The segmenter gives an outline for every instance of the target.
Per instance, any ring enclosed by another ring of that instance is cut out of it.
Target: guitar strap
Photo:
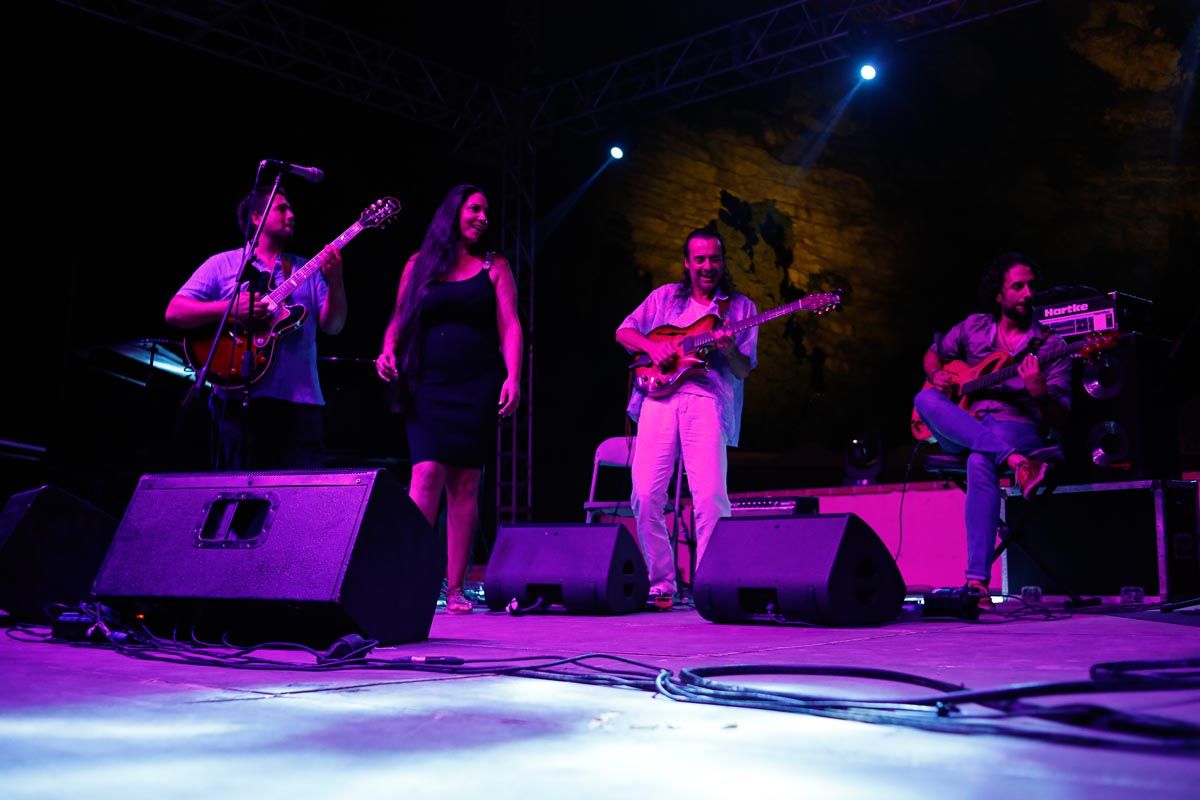
[[[730,299],[728,297],[717,300],[718,309],[718,313],[723,323],[725,321],[728,315],[730,306]]]

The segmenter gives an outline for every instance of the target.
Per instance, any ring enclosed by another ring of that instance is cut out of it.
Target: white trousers
[[[727,450],[722,437],[716,403],[714,398],[677,392],[662,399],[646,398],[641,409],[632,469],[632,508],[636,519],[638,535],[649,573],[651,593],[674,593],[676,589],[675,555],[670,545],[664,510],[668,499],[676,459],[681,453],[692,498],[697,544],[697,565],[702,558],[718,519],[731,513],[726,484]]]

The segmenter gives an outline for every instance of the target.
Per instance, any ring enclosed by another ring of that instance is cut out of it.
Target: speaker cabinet
[[[1100,352],[1076,364],[1073,378],[1072,407],[1068,425],[1068,455],[1072,479],[1081,482],[1174,479],[1179,477],[1179,442],[1178,405],[1170,386],[1166,342],[1143,334],[1127,334],[1114,348]]]
[[[0,607],[19,619],[35,622],[51,621],[44,609],[51,603],[74,605],[90,597],[90,589],[117,528],[117,520],[83,500],[53,485],[12,495],[0,512]]]
[[[648,598],[649,584],[646,566],[632,535],[620,524],[563,524],[559,525],[501,525],[485,577],[485,591],[489,608],[494,611],[502,611],[513,598],[522,607],[532,606],[541,598],[541,607],[561,606],[570,614],[614,615],[644,610]]]
[[[141,479],[94,585],[96,596],[126,614],[142,614],[151,628],[178,629],[184,636],[192,625],[212,636],[228,632],[240,641],[294,641],[321,645],[353,632],[389,645],[427,639],[445,567],[444,546],[397,480],[384,470],[323,472],[176,474],[146,475]]]
[[[869,525],[855,514],[827,514],[823,515],[719,520],[696,574],[694,593],[696,608],[706,620],[727,623],[797,621],[832,627],[875,625],[893,621],[899,615],[906,587],[891,554]]]
[[[1018,533],[1019,546],[1010,546],[1005,552],[1004,570],[1005,592],[1015,595],[1026,585],[1040,585],[1046,594],[1059,595],[1074,591],[1084,595],[1118,597],[1122,586],[1141,586],[1149,600],[1175,601],[1200,596],[1200,535],[1197,528],[1197,483],[1193,481],[1136,481],[1132,482],[1058,486],[1051,492],[1026,501],[1017,493],[1004,498],[1005,523]],[[1029,558],[1026,549],[1037,557],[1061,583],[1056,583]]]

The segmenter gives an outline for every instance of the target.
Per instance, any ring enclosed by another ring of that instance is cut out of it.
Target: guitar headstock
[[[807,294],[801,301],[801,308],[822,315],[832,310],[840,310],[842,302],[842,292],[840,289],[827,292]]]
[[[359,223],[365,228],[383,228],[393,220],[399,213],[401,209],[401,203],[393,197],[385,197],[377,200],[365,209],[359,219]]]
[[[1086,358],[1097,352],[1110,349],[1116,345],[1122,336],[1116,330],[1107,332],[1094,332],[1085,337],[1079,350],[1073,356],[1077,358]]]

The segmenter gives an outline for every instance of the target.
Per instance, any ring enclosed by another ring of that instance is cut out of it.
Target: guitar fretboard
[[[976,378],[961,384],[959,390],[964,394],[971,394],[979,390],[988,388],[1004,382],[1018,374],[1019,364],[1012,364],[996,371]],[[1046,364],[1071,353],[1076,352],[1092,344],[1087,340],[1083,340],[1070,344],[1057,345],[1045,349],[1036,354],[1039,364]]]
[[[838,302],[828,294],[814,294],[775,308],[723,326],[722,330],[736,334],[774,319],[803,310],[810,310],[834,305]],[[690,346],[685,349],[692,350],[711,345],[714,340],[714,335],[710,332],[706,332],[691,337]]]
[[[313,257],[302,266],[293,270],[292,274],[266,296],[265,301],[272,307],[278,306],[301,285],[320,269],[320,262],[317,257]],[[365,228],[360,221],[356,221],[340,235],[330,243],[340,250]]]

